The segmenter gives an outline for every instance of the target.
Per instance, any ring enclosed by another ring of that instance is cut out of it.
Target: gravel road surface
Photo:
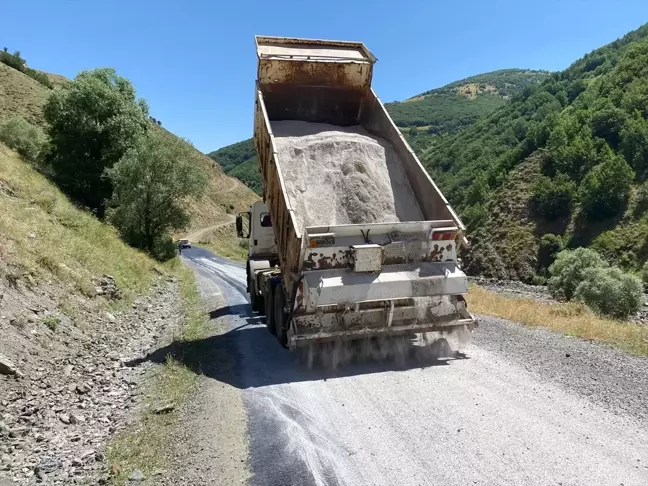
[[[215,385],[225,382],[240,391],[247,420],[249,484],[257,486],[302,485],[642,485],[648,485],[648,359],[630,357],[614,349],[484,316],[471,344],[464,348],[465,358],[413,363],[371,363],[347,365],[335,370],[309,369],[279,345],[247,304],[245,268],[199,248],[183,251],[184,260],[199,274],[203,292],[221,292],[229,307],[214,310],[214,315],[227,315],[229,331],[212,344],[233,355],[234,365],[212,375]],[[221,484],[216,476],[203,479],[205,484]]]

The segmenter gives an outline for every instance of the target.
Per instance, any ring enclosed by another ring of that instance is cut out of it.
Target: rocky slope
[[[79,314],[75,322],[57,311],[56,290],[45,286],[33,291],[21,283],[11,289],[0,283],[0,331],[4,337],[1,349],[15,356],[13,363],[0,354],[0,362],[9,363],[10,369],[0,370],[0,391],[2,410],[0,417],[0,477],[9,478],[19,484],[31,484],[34,479],[50,484],[104,484],[109,476],[106,466],[106,446],[119,430],[131,420],[139,401],[138,387],[148,366],[127,367],[127,362],[140,358],[170,332],[182,326],[183,316],[176,280],[160,277],[147,296],[137,299],[130,307],[121,312],[97,312],[103,303],[119,298],[119,290],[110,276],[104,276],[99,283],[100,293],[94,299],[79,297],[76,303]]]

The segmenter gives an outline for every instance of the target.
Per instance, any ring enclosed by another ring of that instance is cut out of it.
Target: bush
[[[482,226],[486,223],[489,214],[487,208],[482,204],[476,204],[476,205],[467,207],[463,212],[462,217],[469,231],[471,232]]]
[[[9,53],[5,46],[4,51],[0,52],[0,62],[1,62],[17,70],[22,72],[25,68],[26,61],[22,58],[19,51],[15,51],[13,54]]]
[[[543,217],[549,220],[553,220],[563,216],[569,215],[571,211],[573,198],[576,191],[576,183],[564,174],[558,174],[555,179],[542,176],[536,183],[533,188],[533,195],[531,201],[531,208],[534,213]]]
[[[536,286],[542,286],[546,284],[546,278],[540,275],[534,275],[532,279],[531,283]]]
[[[648,289],[648,261],[647,261],[642,268],[641,274],[642,280],[647,291]]]
[[[549,268],[550,279],[548,281],[548,288],[550,292],[555,298],[571,300],[579,284],[584,280],[586,271],[593,268],[607,267],[607,264],[598,253],[592,250],[584,248],[579,248],[575,250],[564,250],[558,253],[555,261]]]
[[[642,284],[639,278],[625,273],[617,267],[610,267],[604,268],[588,268],[584,273],[584,279],[577,287],[574,294],[575,299],[583,302],[596,312],[620,319],[626,319],[639,310],[643,302]]]
[[[610,153],[604,161],[590,170],[582,181],[580,189],[580,200],[589,220],[593,221],[602,220],[615,215],[621,210],[627,198],[631,184],[634,179],[634,173],[631,168],[623,158]]]
[[[648,182],[644,182],[638,187],[637,192],[636,200],[635,215],[639,216],[648,210]]]
[[[554,261],[558,253],[563,250],[563,243],[560,236],[552,234],[546,234],[540,239],[537,259],[539,271],[549,268]]]
[[[18,117],[8,120],[0,129],[0,141],[20,154],[25,159],[32,162],[36,161],[45,142],[45,133],[38,127],[31,124],[23,118]]]

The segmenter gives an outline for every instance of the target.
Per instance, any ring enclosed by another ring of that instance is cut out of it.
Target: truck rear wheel
[[[250,267],[249,263],[245,268],[248,278],[248,286],[247,290],[250,295],[250,304],[252,304],[252,310],[255,312],[263,312],[264,305],[263,304],[263,293],[261,296],[257,291],[256,285],[253,279],[253,275],[250,275]]]
[[[248,279],[248,291],[250,295],[251,299],[251,304],[253,312],[263,312],[264,308],[264,296],[257,293],[255,283],[250,279]]]
[[[266,325],[269,331],[273,334],[275,334],[274,305],[274,297],[273,293],[272,284],[270,280],[266,280],[264,288],[264,297],[265,319]]]
[[[274,315],[275,333],[279,342],[282,346],[287,347],[287,338],[286,321],[287,317],[284,310],[285,304],[285,298],[282,284],[278,284],[275,290],[274,297]]]

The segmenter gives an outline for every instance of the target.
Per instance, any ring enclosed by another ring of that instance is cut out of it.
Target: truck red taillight
[[[432,228],[430,238],[433,241],[443,241],[454,240],[456,237],[458,229],[455,227],[450,228]]]

